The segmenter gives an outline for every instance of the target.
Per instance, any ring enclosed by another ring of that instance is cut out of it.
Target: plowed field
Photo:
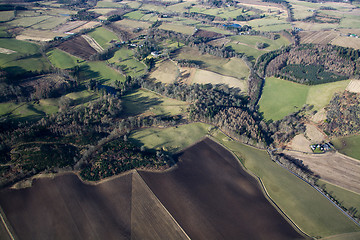
[[[58,46],[58,48],[75,56],[79,57],[83,59],[89,59],[90,56],[96,53],[97,53],[97,51],[89,45],[89,44],[84,38],[80,37],[76,37],[76,38],[71,39],[62,43]]]

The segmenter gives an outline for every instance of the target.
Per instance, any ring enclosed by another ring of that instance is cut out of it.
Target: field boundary
[[[213,137],[209,135],[210,136],[204,137],[210,139],[226,149],[228,151],[238,160],[238,163],[242,169],[255,179],[258,182],[259,186],[265,197],[274,207],[284,218],[289,224],[293,226],[295,230],[305,237],[311,237],[306,233],[288,216],[275,202],[270,196],[267,191],[265,186],[260,178],[256,175],[247,169],[241,162],[239,157],[232,151],[227,147],[221,143],[219,142]],[[260,149],[256,148],[254,148],[258,150]],[[253,146],[248,145],[251,147]]]
[[[3,224],[8,234],[12,240],[14,240],[18,238],[13,236],[17,236],[11,232],[14,232],[10,224],[7,219],[5,214],[1,206],[0,207],[0,217]]]
[[[136,169],[133,174],[137,174],[139,178],[144,184],[146,187],[151,193],[158,202],[163,208],[166,212],[171,218],[179,228],[182,232],[187,238],[187,239],[191,240],[191,239],[188,235],[180,225],[170,213],[167,209],[158,198],[147,184],[145,181],[138,172]]]

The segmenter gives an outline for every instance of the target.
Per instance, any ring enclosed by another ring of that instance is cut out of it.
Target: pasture
[[[7,23],[11,25],[11,26],[22,27],[29,27],[42,22],[50,18],[51,18],[51,16],[41,15],[40,16],[28,17],[17,18],[14,20]]]
[[[192,35],[194,33],[195,27],[182,25],[170,23],[162,23],[160,27],[158,28],[170,31],[178,32],[183,34]]]
[[[165,61],[158,62],[157,61],[155,70],[150,74],[150,78],[153,78],[157,80],[155,81],[159,81],[165,83],[171,83],[175,82],[180,73],[175,63],[169,60],[165,60]]]
[[[206,136],[211,126],[203,123],[192,123],[190,124],[182,125],[175,127],[171,127],[163,129],[159,128],[151,128],[143,129],[131,132],[129,139],[140,145],[142,145],[149,149],[163,149],[168,152],[175,153],[187,147]]]
[[[186,115],[186,110],[188,106],[188,103],[181,101],[165,97],[162,96],[148,90],[143,89],[139,89],[128,93],[122,97],[123,104],[124,108],[124,114],[130,116],[142,114],[145,115],[158,115],[165,116],[182,115]]]
[[[0,18],[0,22],[5,22],[10,20],[15,17],[14,11],[1,11]]]
[[[218,131],[214,137],[236,154],[243,164],[245,168],[260,178],[270,196],[280,208],[291,220],[295,222],[298,227],[311,236],[322,237],[358,231],[360,231],[360,229],[319,193],[307,184],[284,169],[271,160],[266,152],[247,146],[235,141],[233,141],[223,134]]]
[[[114,23],[117,25],[129,28],[134,28],[132,29],[139,28],[145,28],[145,29],[150,27],[152,25],[148,22],[141,21],[137,21],[129,19],[124,19],[116,22]]]
[[[142,62],[141,62],[134,58],[134,52],[130,49],[125,48],[127,47],[123,47],[115,52],[114,56],[111,59],[107,60],[111,63],[115,63],[117,65],[122,66],[122,71],[128,75],[135,77],[135,76],[139,76],[145,73],[147,66]]]
[[[360,150],[359,146],[360,142],[360,135],[354,135],[352,136],[340,137],[332,139],[331,142],[337,150],[341,153],[354,158],[360,160]]]
[[[298,110],[303,107],[304,104],[314,105],[314,110],[319,110],[328,104],[335,92],[339,92],[344,91],[348,84],[349,80],[323,84],[308,86],[273,77],[271,77],[266,79],[262,95],[259,102],[260,107],[259,111],[264,113],[265,119],[269,120],[271,119],[275,121],[279,120],[293,112]]]
[[[244,80],[248,77],[249,73],[249,69],[243,60],[238,58],[225,59],[208,54],[200,54],[200,52],[195,49],[188,47],[183,47],[179,52],[176,57],[178,59],[183,59],[197,61],[199,64],[201,69],[203,69],[215,72],[225,76],[229,76]]]
[[[111,45],[110,41],[114,40],[118,41],[118,37],[112,32],[108,30],[103,27],[98,27],[100,28],[97,28],[93,31],[88,34],[90,36],[95,39],[98,44],[105,49],[106,48],[110,46],[112,46]]]
[[[71,55],[59,49],[56,48],[52,50],[48,52],[47,51],[47,56],[51,62],[54,66],[62,69],[66,69],[75,67],[78,63],[78,61],[82,61],[81,59]]]

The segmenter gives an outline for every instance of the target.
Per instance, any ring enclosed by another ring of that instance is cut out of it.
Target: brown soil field
[[[306,130],[305,135],[311,142],[312,143],[320,143],[327,140],[327,136],[313,124],[308,124],[310,123],[306,124]]]
[[[300,31],[299,34],[301,43],[305,43],[322,44],[327,44],[329,43],[337,37],[339,36],[339,33],[337,33],[333,31]]]
[[[345,47],[350,47],[356,49],[360,49],[360,40],[359,38],[349,37],[342,36],[338,36],[338,37],[332,40],[330,44],[337,45]]]
[[[87,22],[87,23],[76,28],[71,30],[70,32],[73,33],[77,33],[84,29],[89,29],[94,28],[101,25],[99,22],[91,21],[89,22]]]
[[[220,39],[216,39],[209,42],[207,43],[213,46],[217,46],[220,47],[229,43],[230,41],[231,43],[231,40],[227,38],[218,38]]]
[[[346,90],[350,92],[359,93],[360,93],[360,80],[351,80],[351,81],[347,87]]]
[[[192,239],[294,239],[302,237],[269,202],[265,197],[257,180],[244,171],[237,159],[223,147],[209,139],[205,139],[180,153],[177,168],[170,171],[160,173],[141,171],[139,173],[150,188],[188,235]]]
[[[19,189],[9,188],[0,191],[0,203],[13,234],[20,239],[170,239],[299,239],[303,238],[267,200],[257,180],[244,171],[236,158],[228,151],[210,139],[205,139],[180,153],[178,164],[172,169],[162,172],[144,171],[133,171],[95,183],[84,183],[75,174],[64,174],[51,178],[47,177],[35,178],[31,187]],[[0,226],[0,239],[8,239],[4,226]]]
[[[337,153],[330,152],[322,154],[307,154],[285,150],[284,153],[298,159],[302,160],[304,164],[309,166],[309,168],[317,174],[324,180],[344,188],[355,192],[360,193],[360,161],[354,159],[341,154]]]
[[[86,40],[80,36],[81,37],[77,37],[64,42],[59,45],[58,48],[75,56],[77,56],[84,59],[89,59],[89,57],[98,52],[93,48],[92,48]]]
[[[196,37],[209,38],[218,38],[224,35],[215,32],[203,30],[199,29],[201,30],[196,31],[195,34],[192,35]]]
[[[68,22],[60,26],[53,30],[55,32],[65,33],[66,32],[70,32],[70,31],[75,29],[87,23],[86,21],[72,21]]]
[[[131,232],[130,220],[131,216],[131,174],[124,175],[113,180],[96,185],[90,185],[82,183],[77,176],[72,174],[69,174],[58,177],[52,178],[42,178],[34,180],[33,187],[18,190],[10,189],[2,190],[0,197],[0,204],[4,211],[8,220],[15,231],[15,235],[20,239],[129,239]]]
[[[176,81],[178,74],[178,69],[175,62],[169,60],[165,60],[156,65],[156,69],[150,74],[150,78],[154,78],[158,81],[162,82],[163,83],[172,83]]]

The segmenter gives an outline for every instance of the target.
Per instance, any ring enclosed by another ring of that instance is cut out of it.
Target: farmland
[[[309,104],[314,105],[314,109],[318,110],[327,105],[335,92],[346,90],[345,89],[349,82],[349,80],[310,86],[303,85],[296,83],[271,77],[266,79],[263,94],[260,100],[260,111],[263,112],[266,119],[278,120],[291,113],[301,108],[305,104]]]
[[[246,238],[252,237],[257,238],[269,237],[275,239],[286,239],[301,238],[300,234],[296,232],[265,198],[257,181],[243,170],[236,159],[222,147],[209,139],[205,139],[180,153],[178,167],[170,171],[159,173],[140,171],[140,175],[158,198],[192,239],[201,239],[218,238],[233,239],[239,236]],[[249,218],[252,215],[257,215],[255,226]],[[266,231],[258,231],[259,226]],[[223,188],[226,184],[227,188]]]
[[[128,49],[124,47],[120,48],[122,49],[117,50],[112,58],[108,60],[111,63],[113,63],[118,66],[121,66],[122,72],[128,75],[133,76],[137,76],[141,75],[145,73],[147,67],[146,66],[143,62],[138,61],[134,56],[134,52],[130,49]]]
[[[86,40],[83,38],[81,37],[77,37],[75,38],[62,43],[58,46],[58,48],[75,56],[85,59],[87,59],[92,55],[96,53],[96,50],[90,46]]]
[[[191,124],[183,125],[176,127],[172,127],[164,129],[150,128],[132,132],[129,138],[142,145],[143,145],[147,148],[152,149],[166,149],[166,150],[174,153],[180,151],[188,146],[204,137],[208,133],[212,126],[206,124],[200,123],[193,123]]]
[[[47,55],[52,64],[53,64],[57,67],[63,69],[71,68],[77,65],[77,60],[81,60],[59,49],[53,49],[47,53]]]
[[[163,61],[156,64],[157,65],[155,71],[152,72],[150,76],[151,78],[155,78],[158,81],[165,83],[174,83],[177,78],[179,74],[179,71],[175,63],[169,60],[165,60],[167,61]]]
[[[140,114],[151,115],[160,115],[169,116],[174,115],[185,114],[188,103],[168,98],[167,98],[144,89],[139,89],[141,90],[136,90],[125,95],[123,99],[124,103],[124,110],[127,115],[136,115]]]
[[[118,37],[112,32],[104,28],[100,27],[101,28],[97,28],[89,34],[92,38],[94,38],[99,45],[104,48],[111,46],[110,42],[113,40],[118,40]]]
[[[270,196],[282,210],[288,216],[305,232],[312,236],[319,236],[323,237],[343,233],[359,231],[359,229],[319,193],[308,185],[290,173],[273,162],[269,157],[266,152],[247,146],[231,140],[221,133],[216,133],[215,138],[235,153],[243,164],[245,168],[253,173],[261,179],[266,189]]]
[[[351,136],[336,138],[331,141],[334,145],[335,148],[341,153],[346,155],[357,159],[360,160],[360,150],[358,146],[359,146],[360,140],[360,136],[358,135],[353,135],[355,136]]]

